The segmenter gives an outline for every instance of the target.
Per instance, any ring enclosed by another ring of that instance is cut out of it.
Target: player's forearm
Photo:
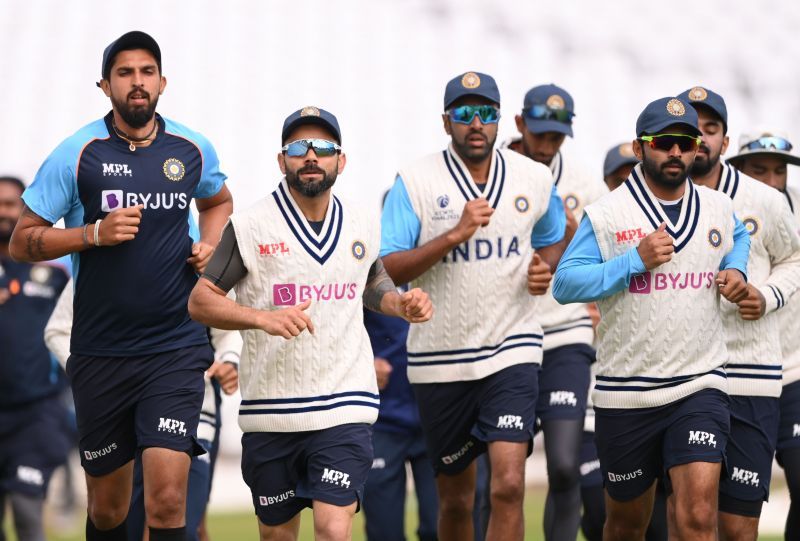
[[[212,246],[216,246],[220,239],[222,230],[229,218],[233,210],[233,202],[228,193],[228,197],[224,197],[213,205],[199,209],[199,225],[201,241]]]
[[[555,272],[558,266],[558,264],[568,244],[565,238],[551,245],[542,247],[535,250],[543,260],[550,266],[551,272]]]
[[[84,228],[80,227],[67,229],[55,228],[49,225],[34,225],[15,229],[10,240],[9,250],[12,258],[21,262],[31,262],[46,261],[58,258],[71,253],[80,251],[93,246],[94,224],[90,224],[86,231],[86,243],[84,239]]]
[[[200,278],[189,297],[188,310],[191,318],[207,326],[223,330],[240,330],[260,328],[259,321],[264,315],[262,311],[240,305],[223,294],[213,290],[210,282],[204,278]]]
[[[552,289],[554,298],[561,304],[592,302],[613,295],[629,286],[633,276],[645,272],[646,269],[635,248],[606,262],[599,262],[584,260],[578,258],[568,259],[560,264],[554,277]]]
[[[409,283],[423,274],[446,256],[456,246],[460,243],[454,232],[450,231],[435,238],[423,245],[413,249],[389,254],[382,257],[384,265],[389,275],[395,284],[405,284]]]
[[[793,302],[798,302],[797,295],[797,291],[800,286],[800,251],[797,251],[789,257],[773,264],[770,275],[764,284],[758,287],[759,290],[767,301],[766,312],[767,313],[784,306],[793,298]]]
[[[373,311],[383,313],[387,315],[398,315],[396,307],[383,303],[393,293],[396,298],[394,302],[399,306],[399,296],[397,293],[396,286],[387,272],[381,258],[378,258],[373,264],[370,270],[364,292],[362,296],[364,307]]]

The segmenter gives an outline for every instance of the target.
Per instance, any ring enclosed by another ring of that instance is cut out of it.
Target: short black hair
[[[21,194],[25,191],[26,187],[25,183],[17,177],[11,176],[0,176],[0,182],[4,182],[9,183],[15,185],[19,190]]]

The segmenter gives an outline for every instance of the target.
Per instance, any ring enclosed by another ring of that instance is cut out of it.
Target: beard
[[[721,154],[721,150],[714,155],[709,148],[705,144],[701,144],[696,155],[695,160],[691,168],[691,175],[698,177],[702,177],[706,175],[716,166],[720,159]],[[707,155],[699,152],[703,148],[707,153]]]
[[[642,162],[642,167],[647,176],[657,184],[663,186],[673,188],[679,186],[684,183],[688,175],[687,167],[682,161],[676,158],[669,159],[660,165],[645,156]],[[682,169],[679,173],[675,174],[664,172],[665,167],[674,165],[678,166]]]
[[[315,164],[309,164],[304,166],[296,171],[291,171],[287,168],[285,175],[288,185],[305,197],[312,198],[316,197],[327,191],[334,185],[338,175],[336,171],[329,173]],[[323,179],[316,181],[308,181],[304,182],[300,180],[299,175],[308,173],[318,173],[323,175]]]
[[[124,100],[118,100],[112,94],[111,100],[115,110],[117,110],[125,123],[133,128],[137,129],[145,127],[154,116],[158,101],[158,95],[152,100],[149,93],[142,89],[135,89],[128,94]],[[142,96],[148,100],[148,104],[144,106],[129,106],[128,101],[133,95]]]
[[[0,244],[8,244],[17,221],[11,218],[4,217],[0,219]]]
[[[482,162],[490,156],[496,140],[496,136],[490,140],[485,133],[477,131],[471,131],[460,141],[452,137],[452,144],[458,155],[465,161],[478,162]],[[485,148],[474,148],[469,145],[467,139],[475,134],[480,135],[486,142]]]

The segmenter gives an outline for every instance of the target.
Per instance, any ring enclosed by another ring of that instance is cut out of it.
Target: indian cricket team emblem
[[[47,282],[50,277],[52,273],[51,269],[46,266],[41,265],[37,265],[32,268],[30,272],[30,277],[31,281],[41,284]]]
[[[462,78],[461,83],[463,87],[469,89],[473,89],[479,87],[481,83],[480,78],[475,72],[469,72],[464,74]]]
[[[702,87],[696,86],[691,89],[688,94],[689,98],[693,101],[704,101],[708,95],[706,90]]]
[[[515,207],[518,212],[523,213],[527,212],[529,208],[529,204],[528,199],[524,196],[517,196],[514,202]]]
[[[760,227],[757,219],[753,217],[747,217],[742,220],[743,224],[750,236],[754,236],[758,231]]]
[[[719,230],[715,228],[711,228],[708,233],[708,241],[711,246],[715,248],[721,247],[722,240],[722,236]]]
[[[163,165],[163,171],[167,179],[176,182],[181,181],[185,174],[185,166],[181,161],[175,158],[168,158]]]
[[[635,156],[631,143],[622,143],[618,148],[618,152],[620,156],[628,158]]]
[[[675,116],[682,116],[686,113],[684,105],[680,100],[674,98],[670,99],[666,106],[666,109],[669,114]]]
[[[356,260],[363,260],[366,254],[366,249],[365,244],[361,241],[354,241],[351,247],[351,252],[353,256]]]
[[[300,117],[313,116],[318,117],[320,116],[320,112],[318,108],[314,106],[307,106],[302,108],[300,112]]]
[[[557,110],[561,110],[565,108],[565,102],[562,96],[557,94],[553,94],[547,98],[546,103],[547,107]]]
[[[442,209],[446,208],[449,204],[449,196],[446,194],[439,196],[436,201],[437,201],[437,206]]]
[[[572,194],[568,194],[564,199],[565,206],[570,210],[573,211],[579,206],[579,201],[577,197]]]

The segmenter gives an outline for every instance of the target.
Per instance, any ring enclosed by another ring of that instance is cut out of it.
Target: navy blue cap
[[[341,144],[341,137],[339,125],[335,116],[331,113],[323,109],[313,106],[307,106],[294,112],[286,118],[283,125],[281,138],[282,144],[286,143],[289,136],[296,128],[302,125],[311,124],[319,125],[328,130],[334,137],[337,143]]]
[[[574,114],[574,101],[570,94],[564,89],[553,84],[535,86],[529,90],[524,97],[523,110],[523,116],[527,129],[532,133],[536,134],[548,132],[557,132],[573,137],[572,124],[572,118]]]
[[[500,104],[500,96],[498,88],[494,78],[487,74],[476,72],[466,72],[450,80],[447,84],[444,97],[444,109],[447,110],[450,105],[461,97],[468,96],[479,96],[487,99],[494,103]]]
[[[158,66],[159,72],[162,72],[161,53],[160,49],[154,38],[142,31],[132,31],[123,35],[107,46],[103,53],[101,69],[101,75],[102,79],[108,79],[115,58],[118,53],[122,51],[138,49],[145,49],[152,53]]]
[[[639,162],[638,158],[634,154],[631,142],[625,142],[610,148],[606,155],[603,166],[603,176],[606,177],[624,165],[635,164]]]
[[[696,86],[685,91],[678,95],[680,99],[694,106],[699,105],[706,106],[719,116],[723,123],[725,132],[727,132],[728,119],[727,112],[727,108],[724,99],[718,94],[704,87]]]
[[[698,127],[698,116],[694,108],[678,98],[672,97],[665,97],[649,103],[639,116],[636,123],[636,137],[646,134],[657,134],[667,127],[674,125],[682,125],[691,128],[692,132],[698,136],[702,135]]]

